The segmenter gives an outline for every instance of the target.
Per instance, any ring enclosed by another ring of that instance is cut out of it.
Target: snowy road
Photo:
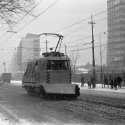
[[[94,124],[99,124],[111,125],[118,124],[124,125],[125,123],[125,94],[119,93],[115,93],[96,91],[86,90],[82,90],[81,93],[82,93],[80,97],[76,100],[46,100],[39,98],[41,97],[31,96],[27,95],[25,91],[20,87],[22,86],[6,85],[1,85],[0,88],[0,119],[8,125],[9,124],[16,124],[39,125],[43,124],[44,125],[50,125],[77,124],[85,124],[89,125]]]

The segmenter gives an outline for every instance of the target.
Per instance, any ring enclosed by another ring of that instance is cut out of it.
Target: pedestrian
[[[93,87],[94,89],[95,87],[94,78],[92,76],[91,79],[91,83]]]
[[[104,77],[104,88],[106,84],[107,85],[108,85],[109,88],[108,78],[105,76]]]
[[[89,79],[87,83],[88,83],[88,87],[90,90],[91,86],[91,79]]]
[[[83,88],[84,84],[84,78],[85,77],[81,76],[81,85]]]
[[[119,88],[121,88],[122,79],[119,75],[117,78],[117,83]]]
[[[117,89],[117,85],[118,81],[117,77],[114,77],[114,87],[116,91]]]
[[[113,81],[114,83],[112,75],[110,75],[109,80],[111,88],[112,90],[113,88],[113,83],[114,85]]]

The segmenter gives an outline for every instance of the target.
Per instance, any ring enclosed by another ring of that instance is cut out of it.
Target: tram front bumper
[[[71,94],[75,95],[76,94],[75,89],[76,91],[76,86],[78,85],[68,84],[47,84],[43,86],[46,93],[53,94]]]

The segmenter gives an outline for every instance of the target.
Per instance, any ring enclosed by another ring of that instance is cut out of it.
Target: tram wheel
[[[27,94],[31,95],[35,94],[33,92],[33,88],[28,86],[26,89],[27,93]]]

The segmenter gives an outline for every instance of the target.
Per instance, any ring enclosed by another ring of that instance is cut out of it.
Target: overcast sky
[[[99,46],[99,36],[100,38],[101,44],[103,44],[102,49],[103,61],[104,59],[105,61],[106,50],[106,46],[104,45],[107,41],[106,36],[106,34],[102,33],[107,31],[107,12],[102,12],[107,9],[107,0],[59,0],[59,1],[46,11],[43,13],[36,19],[30,23],[28,22],[33,19],[33,18],[29,16],[19,24],[12,30],[17,31],[18,31],[17,34],[9,33],[4,35],[3,37],[3,33],[7,30],[1,25],[0,45],[1,51],[0,58],[1,56],[0,64],[1,68],[1,72],[3,72],[3,62],[6,62],[8,67],[12,56],[12,54],[16,52],[15,48],[18,47],[21,38],[25,36],[28,33],[39,34],[47,32],[50,33],[54,32],[58,33],[64,36],[64,41],[63,39],[61,51],[64,52],[64,47],[63,43],[67,45],[67,52],[70,56],[71,51],[76,49],[79,51],[74,51],[74,53],[78,53],[79,55],[78,65],[86,64],[88,62],[92,63],[92,55],[91,44],[87,45],[83,45],[83,44],[92,42],[91,41],[91,25],[87,23],[91,21],[90,17],[92,13],[93,19],[96,24],[94,26],[94,30],[95,46]],[[34,14],[38,14],[42,12],[47,8],[51,6],[57,0],[41,0],[41,2],[34,11]],[[57,39],[48,38],[41,36],[41,48],[45,48],[45,40],[47,39],[49,43],[48,44],[49,47],[53,47],[57,44]],[[100,65],[100,47],[95,47],[95,54],[96,64]],[[65,27],[70,26],[69,29]],[[13,34],[14,36],[9,39]],[[77,23],[76,25],[71,25],[74,24]],[[95,35],[98,34],[101,33],[100,35]],[[55,31],[61,30],[58,32]],[[39,0],[37,0],[38,3]],[[22,29],[20,28],[23,27]]]

